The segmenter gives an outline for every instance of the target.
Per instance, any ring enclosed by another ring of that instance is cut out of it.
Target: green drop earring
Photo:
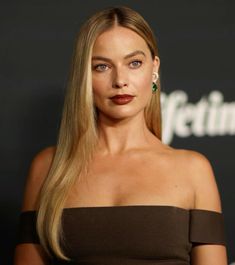
[[[157,84],[153,82],[152,85],[152,92],[155,93],[157,89]]]
[[[156,83],[154,83],[158,80],[159,76],[157,72],[154,72],[153,75],[155,75],[155,82],[152,82],[152,92],[155,93],[158,88]]]

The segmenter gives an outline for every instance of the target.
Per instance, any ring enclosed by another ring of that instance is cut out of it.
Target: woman
[[[212,168],[206,157],[196,151],[175,149],[162,143],[161,138],[160,86],[159,73],[160,61],[156,42],[153,33],[144,19],[136,12],[126,7],[108,8],[93,15],[82,27],[76,43],[58,140],[56,147],[48,147],[37,154],[33,160],[29,171],[20,221],[20,232],[19,239],[15,252],[15,264],[46,264],[53,260],[54,264],[70,263],[75,264],[161,264],[181,265],[186,264],[202,265],[200,264],[226,265],[227,261],[220,198]]]

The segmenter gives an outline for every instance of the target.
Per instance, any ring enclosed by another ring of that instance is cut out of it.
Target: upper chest
[[[68,199],[68,206],[74,205],[78,206],[89,205],[104,205],[141,204],[175,204],[184,207],[189,208],[193,206],[193,189],[190,180],[189,173],[182,160],[171,154],[155,154],[151,152],[147,152],[140,154],[134,154],[112,157],[95,157],[89,169],[89,174],[85,177],[83,181],[78,181],[73,188]]]

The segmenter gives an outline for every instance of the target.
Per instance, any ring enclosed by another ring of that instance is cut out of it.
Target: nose
[[[127,78],[126,75],[125,71],[124,71],[120,69],[116,69],[115,74],[114,72],[113,85],[112,84],[113,88],[121,88],[127,86],[128,86]]]

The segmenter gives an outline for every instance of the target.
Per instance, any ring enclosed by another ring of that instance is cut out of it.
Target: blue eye
[[[104,64],[97,64],[99,65],[95,65],[94,68],[96,70],[100,72],[102,72],[106,70],[106,66],[107,68],[108,66]]]
[[[132,61],[131,64],[133,67],[134,68],[138,68],[142,63],[142,61],[138,60],[134,60],[136,61]]]

